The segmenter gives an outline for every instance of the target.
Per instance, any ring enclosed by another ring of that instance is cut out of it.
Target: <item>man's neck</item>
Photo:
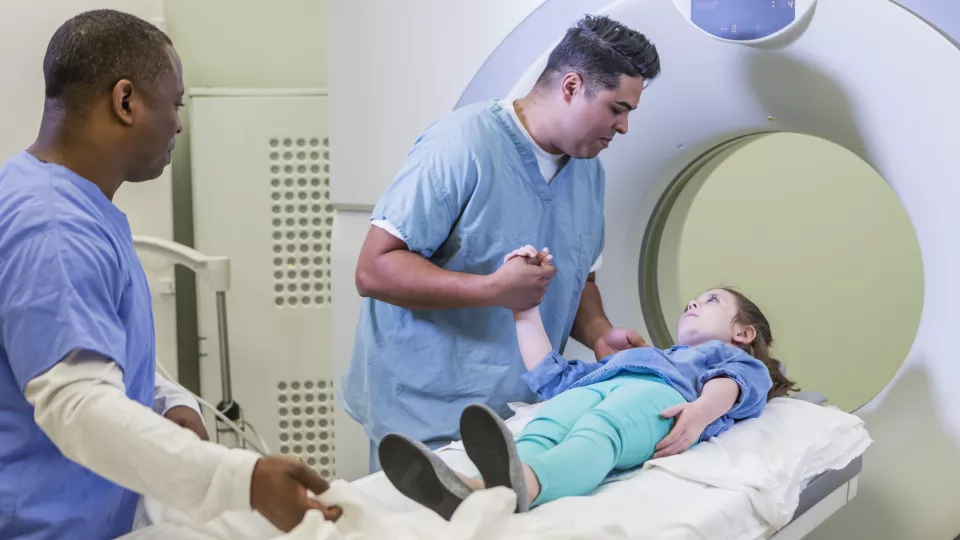
[[[551,131],[550,118],[546,105],[538,95],[531,93],[526,96],[515,101],[514,105],[517,115],[524,127],[538,146],[549,154],[560,155],[565,153],[554,144],[550,135]]]
[[[123,181],[122,176],[117,170],[116,163],[108,157],[111,153],[97,143],[92,129],[81,129],[77,126],[72,126],[60,112],[45,110],[39,134],[34,144],[29,147],[27,151],[40,161],[59,165],[71,171],[97,186],[111,202]]]

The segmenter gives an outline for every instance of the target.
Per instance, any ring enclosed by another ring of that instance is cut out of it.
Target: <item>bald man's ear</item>
[[[112,108],[115,115],[119,121],[127,125],[133,124],[133,105],[134,87],[133,83],[125,79],[116,83],[113,88],[112,97]]]

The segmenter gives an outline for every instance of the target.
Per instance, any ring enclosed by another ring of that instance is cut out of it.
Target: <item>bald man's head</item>
[[[60,26],[49,42],[43,65],[47,104],[68,112],[81,113],[98,100],[109,95],[118,81],[126,79],[147,95],[151,94],[161,79],[172,69],[169,50],[173,43],[161,30],[136,16],[112,10],[93,10],[73,17]]]

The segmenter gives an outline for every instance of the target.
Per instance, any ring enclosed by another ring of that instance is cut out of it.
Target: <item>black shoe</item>
[[[493,410],[486,406],[478,404],[468,406],[461,415],[460,426],[462,441],[469,457],[479,471],[487,488],[504,486],[514,490],[517,495],[517,512],[527,512],[529,507],[522,464],[519,459],[514,438],[508,427]]]
[[[442,517],[449,521],[455,510],[473,491],[441,459],[422,443],[397,434],[388,434],[380,443],[378,453],[382,470],[391,483],[403,494],[414,501],[434,511]]]

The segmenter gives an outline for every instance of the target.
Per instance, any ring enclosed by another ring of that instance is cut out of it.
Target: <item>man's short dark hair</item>
[[[655,46],[642,34],[606,16],[592,16],[588,15],[567,31],[562,40],[550,54],[546,67],[537,84],[551,83],[556,76],[572,72],[580,74],[589,93],[601,89],[612,90],[619,86],[621,76],[641,77],[648,81],[654,79],[660,72],[660,60]]]
[[[162,76],[173,68],[166,48],[173,45],[168,36],[155,26],[133,15],[112,10],[92,10],[73,17],[60,26],[49,42],[43,65],[46,90],[46,99],[70,110],[83,108],[98,96],[109,92],[122,79],[130,80],[138,90],[150,94]]]

